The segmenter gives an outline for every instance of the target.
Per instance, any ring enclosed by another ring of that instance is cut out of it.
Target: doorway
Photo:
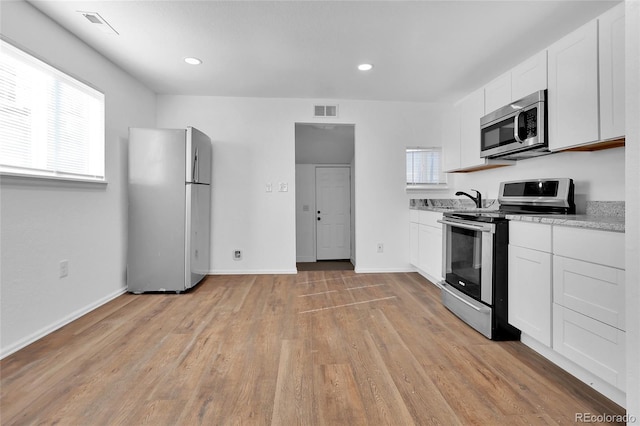
[[[355,262],[355,229],[354,212],[355,190],[354,174],[355,160],[355,124],[343,124],[295,123],[296,191],[296,259],[298,270],[337,270],[352,269]]]

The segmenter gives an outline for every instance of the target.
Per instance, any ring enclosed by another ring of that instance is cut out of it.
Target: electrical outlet
[[[265,191],[268,192],[272,192],[273,190],[273,188],[272,183],[266,183],[265,187]]]
[[[377,246],[377,253],[383,253],[384,249],[384,247],[383,243],[378,243]]]
[[[233,259],[237,261],[242,260],[242,251],[240,250],[234,250],[233,253]]]
[[[63,278],[67,276],[68,276],[69,270],[69,261],[67,260],[61,260],[59,266],[59,278]]]

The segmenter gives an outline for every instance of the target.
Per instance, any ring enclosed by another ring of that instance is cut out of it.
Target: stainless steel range
[[[498,200],[500,205],[498,210],[461,210],[444,213],[443,218],[440,222],[443,226],[443,275],[444,279],[441,283],[443,304],[455,314],[489,339],[498,340],[519,340],[520,331],[508,323],[508,254],[509,232],[507,214],[568,214],[575,213],[573,180],[566,178],[501,182]]]

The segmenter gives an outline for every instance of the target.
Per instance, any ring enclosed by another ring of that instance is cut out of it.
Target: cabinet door
[[[558,304],[619,329],[625,330],[625,289],[624,280],[625,274],[624,270],[554,255],[553,265],[554,303]]]
[[[556,304],[553,305],[553,348],[558,352],[577,364],[621,390],[625,390],[625,332]]]
[[[548,346],[551,346],[551,254],[512,245],[509,245],[508,284],[508,322],[529,336]]]
[[[455,170],[460,168],[460,109],[458,105],[449,109],[444,116],[443,125],[443,168],[445,172]]]
[[[425,272],[437,281],[442,281],[442,229],[436,227],[426,226],[426,233],[427,241],[425,246],[426,250],[425,257]]]
[[[418,223],[412,222],[410,224],[410,262],[414,267],[419,267],[419,227]]]
[[[417,267],[425,272],[427,268],[427,254],[429,250],[428,246],[429,244],[429,227],[425,225],[419,224],[418,227],[418,233],[419,237],[418,242],[419,250],[418,248],[419,259],[418,257]]]
[[[461,167],[472,167],[484,164],[484,160],[480,156],[480,119],[484,114],[484,89],[478,89],[466,98],[460,104],[460,131],[461,137],[460,141],[461,159]]]
[[[507,105],[512,102],[512,76],[510,72],[497,78],[485,86],[484,91],[484,110],[487,114]]]
[[[625,135],[625,42],[625,16],[624,4],[620,4],[599,17],[600,91],[600,103],[601,133],[600,138],[603,140],[621,137]]]
[[[548,112],[549,124],[549,146],[551,150],[558,150],[599,140],[598,64],[598,22],[594,20],[570,34],[551,46],[548,51],[549,69]]]
[[[514,68],[511,73],[511,87],[512,101],[516,101],[537,91],[547,89],[547,51],[544,50]]]

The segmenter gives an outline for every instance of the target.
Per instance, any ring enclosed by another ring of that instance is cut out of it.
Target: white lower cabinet
[[[437,281],[442,281],[442,227],[435,227],[424,225],[420,225],[425,228],[422,235],[426,240],[423,245],[424,247],[424,254],[422,257],[424,261],[424,271]]]
[[[576,364],[618,389],[625,390],[625,281],[624,260],[624,234],[605,231],[564,227],[554,227],[553,238],[553,298],[554,302],[553,315],[553,349],[571,360]]]
[[[625,330],[625,316],[624,312],[625,296],[625,271],[620,269],[554,255],[553,265],[554,299],[555,303],[622,330]]]
[[[613,386],[621,390],[625,390],[625,333],[618,329],[562,306],[554,303],[553,316],[553,346],[554,350]]]
[[[551,346],[551,306],[552,302],[551,289],[551,254],[540,251],[513,245],[509,245],[509,261],[508,322],[523,332],[547,346]]]
[[[509,267],[509,323],[522,330],[522,339],[544,355],[618,403],[624,399],[625,380],[625,300],[624,233],[524,222],[510,221]]]
[[[410,210],[410,263],[424,276],[435,283],[442,280],[442,225],[436,222],[442,218],[442,213],[429,211],[424,211]]]
[[[415,266],[418,266],[419,258],[419,222],[410,222],[410,263]]]

